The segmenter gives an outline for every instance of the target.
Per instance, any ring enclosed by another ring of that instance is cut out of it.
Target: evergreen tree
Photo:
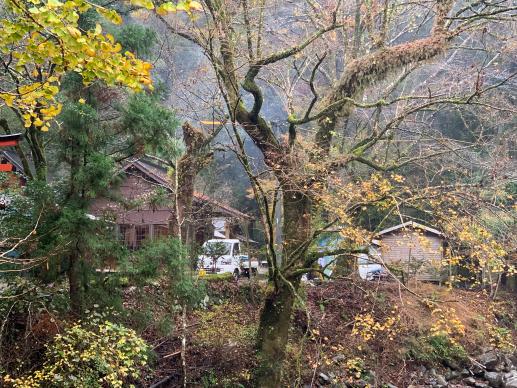
[[[105,267],[106,261],[120,261],[127,257],[126,249],[115,240],[112,225],[108,220],[100,220],[88,214],[92,200],[105,193],[110,186],[116,183],[117,163],[134,155],[152,151],[174,138],[177,125],[173,112],[160,106],[160,94],[141,93],[128,95],[120,88],[111,88],[98,81],[86,87],[77,73],[68,73],[63,80],[60,98],[63,108],[57,120],[60,124],[52,129],[46,137],[50,140],[45,152],[52,178],[46,182],[42,180],[29,181],[26,188],[1,215],[0,234],[14,238],[30,234],[33,227],[37,224],[36,233],[29,239],[30,243],[20,247],[25,268],[32,268],[32,272],[45,282],[60,280],[65,273],[68,279],[71,308],[75,313],[80,314],[85,304],[85,298],[97,298],[102,289],[114,284],[95,270]],[[150,55],[149,39],[153,34],[142,27],[126,27],[119,34],[123,47],[135,48],[147,46],[142,54]],[[83,17],[83,23],[95,25],[89,18]],[[116,295],[108,288],[109,295]]]

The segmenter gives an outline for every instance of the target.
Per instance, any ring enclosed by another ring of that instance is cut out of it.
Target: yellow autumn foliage
[[[136,58],[133,54],[128,52],[122,53],[120,44],[115,42],[113,36],[104,32],[98,23],[94,29],[86,31],[80,29],[78,22],[80,14],[92,9],[96,10],[102,17],[115,24],[121,24],[122,18],[116,11],[85,0],[32,0],[28,1],[6,0],[3,5],[7,15],[0,19],[0,51],[4,59],[5,70],[0,78],[0,106],[7,106],[22,115],[25,127],[33,126],[44,131],[48,129],[49,122],[59,114],[61,106],[55,98],[60,90],[60,80],[67,71],[74,71],[82,75],[83,81],[86,85],[100,79],[108,85],[123,85],[135,91],[140,91],[147,87],[152,89],[151,64]],[[176,3],[175,8],[188,12],[200,9],[200,3],[187,0]],[[152,0],[131,0],[132,5],[155,9]],[[172,7],[162,7],[160,12],[172,10]]]
[[[18,388],[60,387],[117,387],[129,386],[127,382],[138,378],[142,367],[146,366],[148,348],[144,340],[137,336],[134,331],[108,321],[104,321],[97,325],[84,325],[80,323],[74,324],[63,333],[56,336],[53,342],[48,345],[45,355],[45,362],[41,368],[25,376],[15,378],[8,375],[3,377],[3,384]]]

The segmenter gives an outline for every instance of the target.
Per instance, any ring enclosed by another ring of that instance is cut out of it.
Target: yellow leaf
[[[176,12],[176,5],[170,2],[166,2],[157,7],[156,11],[158,14],[163,16],[170,12]]]
[[[14,99],[15,99],[14,95],[6,94],[2,94],[1,96],[0,94],[0,98],[4,101],[7,106],[12,107],[13,107]]]
[[[68,26],[66,27],[68,31],[72,37],[77,38],[81,37],[82,34],[81,34],[80,30],[72,26]]]
[[[88,56],[93,57],[96,55],[96,51],[90,47],[86,47],[85,50],[85,52]]]
[[[140,7],[146,8],[146,9],[150,10],[154,9],[154,5],[152,1],[153,0],[130,0],[130,3],[135,6]]]
[[[177,3],[176,8],[179,11],[188,11],[189,7],[187,3],[184,1],[182,1]]]
[[[198,11],[202,11],[203,9],[202,5],[197,1],[191,1],[189,4],[189,8],[192,10]]]
[[[47,3],[47,7],[52,8],[60,7],[64,4],[57,0],[48,0]]]
[[[114,24],[119,25],[122,23],[122,19],[120,15],[115,11],[113,10],[109,10],[101,7],[97,7],[96,9],[98,13],[106,19]]]

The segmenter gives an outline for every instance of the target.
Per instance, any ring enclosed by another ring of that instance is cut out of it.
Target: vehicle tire
[[[252,276],[256,276],[258,273],[258,272],[257,268],[252,268],[251,274]]]
[[[233,277],[236,279],[237,279],[241,276],[240,275],[239,269],[236,268],[233,273]]]

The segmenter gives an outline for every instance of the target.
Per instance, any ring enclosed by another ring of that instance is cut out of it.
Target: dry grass
[[[376,377],[371,383],[390,382],[399,386],[405,386],[419,381],[414,372],[419,364],[408,357],[408,347],[410,342],[430,335],[431,330],[439,318],[431,313],[433,309],[440,308],[453,318],[457,318],[464,330],[464,335],[456,335],[457,342],[473,355],[482,347],[487,345],[489,326],[502,322],[501,316],[511,323],[515,313],[515,305],[503,297],[504,303],[490,301],[485,294],[462,290],[450,290],[430,284],[420,284],[414,290],[418,295],[399,288],[396,283],[376,283],[347,279],[330,282],[319,286],[307,286],[302,293],[306,301],[305,306],[298,305],[293,318],[293,325],[286,364],[285,385],[292,385],[296,382],[309,385],[320,372],[334,373],[340,381],[351,381],[356,375],[367,378],[366,371],[373,371]],[[255,363],[253,344],[259,313],[258,305],[250,305],[245,298],[230,298],[226,303],[207,310],[198,311],[189,317],[189,342],[188,361],[192,386],[249,386],[248,379]],[[370,315],[375,323],[388,326],[374,332],[373,336],[366,341],[361,336],[353,333],[355,317]],[[167,359],[167,363],[160,362],[159,366],[179,371],[179,359]],[[168,349],[160,349],[159,353],[163,355],[180,346],[177,342]],[[386,324],[392,317],[397,317],[391,326]],[[308,322],[306,306],[310,314]],[[232,291],[236,284],[231,284]],[[232,292],[234,296],[240,293]]]

